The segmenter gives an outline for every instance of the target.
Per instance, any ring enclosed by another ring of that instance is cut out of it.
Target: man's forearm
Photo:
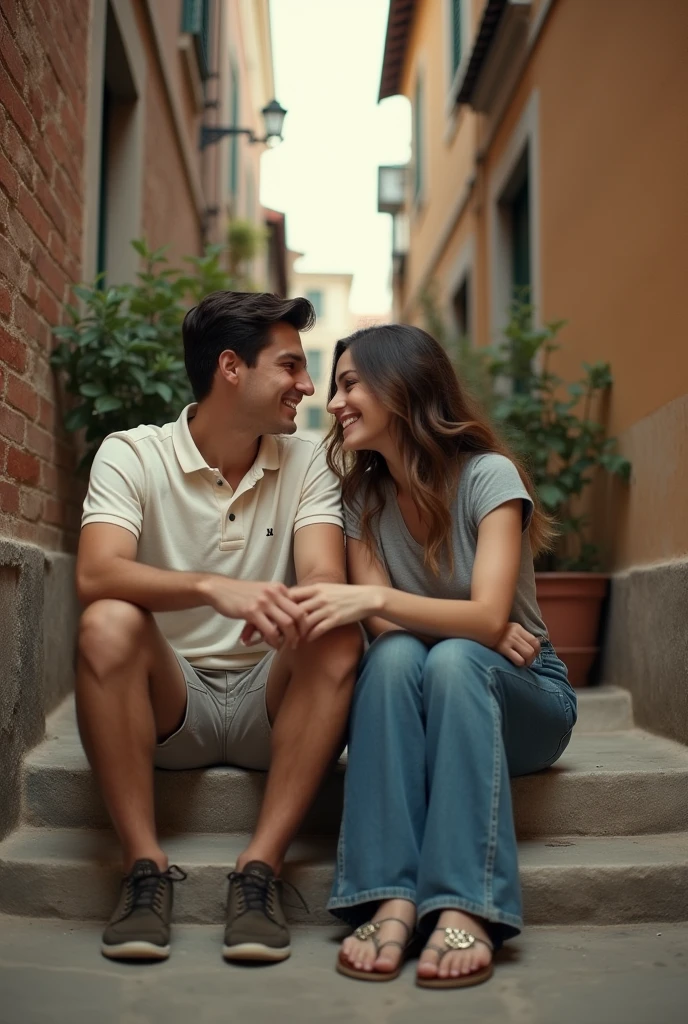
[[[77,570],[77,588],[80,599],[85,606],[102,599],[115,599],[129,602],[153,612],[177,611],[209,605],[209,587],[213,578],[212,574],[171,571],[160,569],[127,559],[115,557],[104,565],[97,566],[86,572]]]

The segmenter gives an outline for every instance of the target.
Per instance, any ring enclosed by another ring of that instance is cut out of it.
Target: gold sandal
[[[451,951],[471,949],[476,943],[481,943],[489,948],[493,955],[494,947],[487,941],[477,937],[463,929],[452,927],[434,929],[444,933],[444,942],[442,946],[429,943],[424,947],[438,953],[438,967],[445,955]],[[467,987],[480,984],[490,979],[493,973],[493,965],[492,960],[488,965],[467,975],[442,978],[438,977],[430,978],[416,977],[416,984],[421,987],[441,989]]]
[[[409,945],[412,934],[412,927],[402,920],[394,916],[376,921],[369,921],[354,930],[353,936],[360,941],[372,940],[377,954],[387,945],[397,945],[403,952],[398,966],[395,970],[387,972],[377,971],[365,971],[354,968],[339,954],[336,965],[337,972],[355,979],[367,981],[390,981],[396,979],[400,974],[404,964],[403,954]],[[405,946],[397,940],[389,940],[380,944],[375,936],[383,924],[390,921],[394,921],[402,924],[405,928],[409,937]]]

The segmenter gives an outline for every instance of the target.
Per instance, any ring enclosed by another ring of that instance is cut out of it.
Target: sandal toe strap
[[[477,937],[464,929],[453,927],[435,928],[435,932],[440,932],[444,934],[444,942],[442,947],[428,943],[425,948],[429,948],[438,952],[441,956],[450,951],[460,951],[472,948],[475,944],[480,943],[484,945],[489,949],[491,953],[494,953],[494,948],[492,944],[484,939]]]
[[[365,941],[370,939],[378,950],[382,948],[378,943],[376,936],[382,925],[388,922],[395,922],[401,924],[406,930],[408,937],[412,932],[412,926],[409,926],[404,920],[394,917],[389,917],[375,921],[369,921],[358,927],[353,932],[353,936],[360,941]],[[395,943],[403,948],[401,943]],[[390,944],[386,942],[382,945]]]

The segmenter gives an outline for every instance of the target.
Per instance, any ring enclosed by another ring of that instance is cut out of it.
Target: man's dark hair
[[[200,402],[210,394],[220,354],[230,348],[249,367],[255,366],[260,352],[270,343],[269,328],[280,321],[290,324],[298,331],[309,330],[315,323],[315,309],[306,298],[285,299],[270,293],[236,292],[223,290],[211,293],[186,314],[182,328],[186,371],[196,400]]]

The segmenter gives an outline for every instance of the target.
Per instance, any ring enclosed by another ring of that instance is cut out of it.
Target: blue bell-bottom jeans
[[[559,758],[569,741],[576,718],[576,696],[567,679],[566,668],[548,641],[530,668],[519,668],[496,652],[473,641],[449,638],[430,647],[407,632],[393,631],[376,638],[361,663],[351,714],[343,817],[338,846],[336,873],[328,909],[354,926],[368,919],[382,899],[403,898],[416,904],[420,931],[429,931],[441,909],[455,908],[484,919],[497,946],[522,928],[522,908],[509,778],[545,769]]]

